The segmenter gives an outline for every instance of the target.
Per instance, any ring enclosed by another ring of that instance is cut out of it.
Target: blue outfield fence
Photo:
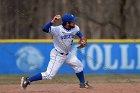
[[[78,49],[75,47],[79,45],[76,43],[77,39],[74,43],[72,47],[72,53],[78,56],[78,57],[84,65],[84,73],[95,74],[139,74],[140,72],[140,40],[136,39],[137,40],[128,39],[130,40],[88,40],[88,46],[82,49]],[[46,70],[50,57],[50,52],[53,47],[52,40],[0,40],[0,74],[32,74],[44,71]],[[62,74],[73,74],[74,70],[70,67],[68,65],[64,64],[57,73]]]

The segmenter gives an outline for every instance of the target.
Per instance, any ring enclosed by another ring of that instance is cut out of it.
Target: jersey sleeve
[[[51,26],[49,30],[49,31],[52,35],[56,35],[57,34],[58,26]]]
[[[42,28],[42,32],[43,31],[47,33],[48,33],[50,28],[52,25],[52,24],[53,23],[49,22]]]
[[[75,34],[80,38],[84,37],[83,36],[83,33],[80,31],[79,31]]]
[[[75,36],[77,33],[77,32],[81,31],[80,30],[79,26],[75,25],[74,32]]]

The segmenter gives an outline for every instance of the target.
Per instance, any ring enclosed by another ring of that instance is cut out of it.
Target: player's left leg
[[[71,66],[75,71],[76,75],[80,82],[80,88],[84,88],[89,87],[89,86],[88,82],[85,82],[85,79],[83,69],[83,65],[79,59],[74,55],[71,54],[71,52],[68,56],[68,58],[65,63]]]
[[[56,74],[59,69],[66,59],[68,57],[66,55],[62,55],[54,49],[52,49],[50,57],[50,60],[47,67],[47,70],[44,72],[39,73],[27,78],[23,77],[22,77],[21,82],[21,86],[23,89],[27,89],[26,88],[31,82],[40,80],[45,79],[52,79]]]

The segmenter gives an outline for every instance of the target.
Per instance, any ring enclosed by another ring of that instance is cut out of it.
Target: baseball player
[[[54,48],[51,50],[50,55],[50,60],[48,64],[47,70],[45,72],[39,73],[31,77],[26,78],[24,77],[21,78],[21,87],[24,89],[26,89],[27,86],[30,85],[31,82],[44,79],[52,79],[56,74],[59,69],[62,65],[64,63],[65,63],[72,67],[75,71],[76,75],[80,82],[80,88],[86,88],[91,86],[86,82],[85,81],[83,69],[83,65],[79,59],[74,55],[70,52],[70,51],[75,35],[77,35],[80,39],[79,44],[80,42],[80,46],[76,48],[82,48],[86,46],[87,44],[86,39],[84,38],[82,33],[79,28],[75,23],[75,22],[78,18],[73,15],[69,13],[68,13],[62,16],[62,25],[56,26],[51,26],[55,23],[59,21],[60,21],[61,17],[60,15],[56,15],[52,20],[52,21],[47,23],[43,28],[43,31],[47,33],[49,33],[53,36],[53,40]]]

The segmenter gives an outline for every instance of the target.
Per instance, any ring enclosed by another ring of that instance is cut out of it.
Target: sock
[[[30,82],[35,81],[42,80],[42,74],[40,73],[38,74],[37,74],[31,77],[27,78],[29,81]]]
[[[85,80],[83,71],[79,72],[81,73],[76,73],[76,75],[78,78],[80,82],[80,84],[85,83]]]

